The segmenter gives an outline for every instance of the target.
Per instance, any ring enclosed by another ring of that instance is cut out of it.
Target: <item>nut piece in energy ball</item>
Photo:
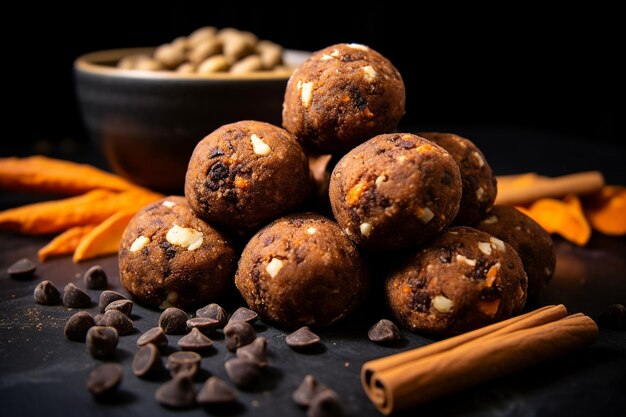
[[[242,121],[222,126],[207,136],[198,143],[190,159],[185,182],[185,194],[190,205],[196,214],[207,221],[236,229],[252,229],[275,218],[282,213],[293,209],[303,203],[308,194],[309,178],[308,161],[302,149],[293,136],[283,129],[266,123],[253,121]]]
[[[388,60],[377,52],[365,46],[356,44],[337,44],[316,52],[293,73],[286,88],[282,115],[284,127],[301,141],[305,147],[319,153],[342,153],[378,134],[394,131],[404,113],[405,99],[405,90],[403,81],[399,72]]]
[[[379,250],[394,250],[412,247],[431,239],[452,222],[458,211],[462,192],[460,171],[457,164],[449,153],[434,143],[415,135],[398,133],[379,135],[353,149],[338,162],[331,176],[329,190],[331,207],[337,221],[353,241],[363,248]]]
[[[113,327],[95,326],[89,329],[86,339],[88,351],[95,358],[106,358],[111,356],[115,351],[118,344],[119,338],[117,330]]]
[[[97,367],[91,371],[86,382],[87,388],[92,395],[97,398],[103,397],[115,391],[120,384],[123,378],[123,369],[121,365],[114,363],[106,363]]]
[[[95,320],[88,312],[84,311],[80,311],[71,316],[66,323],[64,330],[64,333],[67,339],[78,342],[85,342],[86,336],[88,331],[91,327],[95,326]]]
[[[425,132],[417,134],[444,148],[453,158],[460,168],[462,183],[462,196],[459,211],[453,222],[456,225],[465,225],[472,226],[490,210],[496,197],[497,190],[496,185],[496,179],[485,157],[472,141],[457,135],[449,133]]]
[[[497,205],[476,225],[477,229],[484,231],[509,244],[516,250],[522,262],[528,278],[528,294],[529,300],[537,296],[552,278],[556,265],[556,258],[551,237],[543,228],[532,219],[513,207]],[[489,251],[488,246],[483,246],[484,250]]]
[[[369,281],[364,263],[356,248],[336,223],[322,216],[314,214],[297,214],[281,218],[260,230],[248,243],[243,251],[235,278],[236,285],[247,304],[264,320],[286,328],[296,328],[304,325],[315,326],[327,326],[346,316],[356,308],[365,297]]]
[[[467,227],[453,227],[420,248],[387,277],[385,290],[387,302],[390,309],[399,322],[411,330],[445,336],[458,334],[506,319],[520,312],[525,305],[528,280],[520,259],[513,247],[484,232]],[[487,246],[492,250],[485,250]]]
[[[72,283],[68,283],[64,288],[63,299],[63,303],[66,307],[75,308],[86,307],[91,303],[91,299],[89,295],[79,288]]]
[[[108,284],[107,275],[100,265],[95,265],[87,270],[84,275],[83,278],[86,288],[91,289],[106,289]]]
[[[205,304],[209,300],[218,299],[225,294],[230,284],[235,265],[235,251],[226,236],[197,217],[182,197],[171,196],[150,204],[138,212],[129,223],[124,232],[120,246],[119,255],[120,280],[124,288],[138,301],[153,307],[166,308],[172,306],[187,308]]]
[[[60,303],[61,297],[59,290],[54,285],[51,281],[45,280],[37,285],[33,293],[33,297],[36,303],[44,305],[54,305]]]

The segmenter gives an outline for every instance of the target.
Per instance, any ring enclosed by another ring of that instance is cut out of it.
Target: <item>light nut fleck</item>
[[[478,187],[476,191],[476,196],[479,201],[482,201],[486,195],[486,194],[483,188],[482,187]]]
[[[171,208],[175,206],[175,203],[171,201],[167,200],[165,201],[163,201],[162,205],[168,208]]]
[[[478,165],[478,166],[482,168],[485,164],[484,160],[480,154],[478,152],[474,151],[472,154],[473,158],[477,161]]]
[[[491,255],[492,251],[492,248],[490,243],[488,242],[478,242],[478,248],[481,252],[487,256]]]
[[[491,243],[493,248],[494,248],[501,252],[506,252],[506,248],[504,242],[501,240],[494,237],[491,237],[490,240]]]
[[[552,273],[553,272],[549,269],[551,268],[545,267],[544,271],[546,275],[546,276],[550,276]]]
[[[364,73],[364,77],[366,81],[371,83],[372,82],[377,78],[378,74],[374,68],[370,65],[369,65],[362,67],[362,69]]]
[[[266,267],[266,271],[270,276],[271,278],[275,278],[280,271],[283,267],[284,265],[283,261],[277,258],[272,258],[271,260]]]
[[[307,108],[310,107],[312,96],[313,86],[313,82],[306,82],[300,84],[301,92],[301,100],[306,109]]]
[[[370,234],[372,229],[372,225],[369,223],[362,223],[360,226],[360,231],[362,236],[368,237]]]
[[[311,227],[307,228],[306,232],[310,235],[314,235],[317,231],[318,230],[314,227]]]
[[[433,306],[438,312],[443,313],[450,313],[452,309],[454,306],[454,302],[448,298],[444,296],[440,295],[438,295],[433,298],[432,303]]]
[[[388,178],[386,175],[382,174],[383,175],[380,175],[376,178],[375,183],[376,187],[380,187],[384,181],[385,182],[386,182]]]
[[[203,242],[203,233],[199,231],[192,228],[186,228],[179,226],[175,224],[166,234],[166,239],[170,244],[180,246],[186,248],[190,251],[192,251],[200,247]]]
[[[255,154],[264,156],[269,154],[271,151],[271,147],[255,134],[251,134],[250,138],[253,148],[253,150]]]
[[[130,251],[131,252],[136,252],[144,248],[150,241],[149,237],[144,236],[140,236],[135,239],[135,241],[131,244]]]
[[[353,49],[356,49],[364,51],[368,51],[370,49],[366,46],[361,44],[355,43],[349,43],[351,44],[347,44],[346,46]]]
[[[470,266],[474,267],[476,264],[476,260],[467,258],[466,256],[459,254],[457,254],[456,257],[456,262],[463,262]]]
[[[492,224],[497,223],[499,219],[498,218],[496,215],[491,215],[482,221],[483,224]]]
[[[435,216],[433,212],[427,207],[423,207],[425,208],[418,208],[417,215],[417,216],[423,223],[427,223],[431,221],[434,217]]]

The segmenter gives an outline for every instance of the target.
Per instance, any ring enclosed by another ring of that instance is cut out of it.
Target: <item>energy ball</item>
[[[517,252],[521,259],[528,278],[528,298],[536,297],[550,280],[555,270],[556,262],[552,239],[544,229],[532,219],[513,207],[496,205],[475,227],[492,235],[511,245]]]
[[[355,309],[365,297],[368,286],[368,277],[364,262],[355,246],[336,223],[318,214],[298,214],[281,218],[260,230],[249,242],[243,251],[235,277],[235,284],[250,308],[258,312],[262,319],[285,328],[296,328],[302,326],[327,326],[343,318]]]
[[[387,277],[385,293],[388,304],[398,321],[411,330],[443,336],[448,336],[465,332],[508,318],[520,312],[525,305],[528,281],[520,259],[513,247],[489,234],[472,228],[462,226],[448,229],[434,240],[420,249]]]
[[[322,153],[345,153],[355,146],[378,134],[394,131],[404,113],[405,99],[405,89],[401,75],[391,62],[377,52],[364,45],[356,44],[337,44],[316,52],[295,71],[288,82],[283,107],[283,127],[296,136],[307,149]]]
[[[285,130],[266,123],[254,121],[242,121],[222,126],[207,136],[198,143],[190,159],[185,182],[185,194],[191,207],[199,217],[209,222],[240,230],[250,230],[277,217],[282,213],[293,209],[301,204],[308,196],[309,180],[308,160],[297,141]]]
[[[226,236],[197,217],[182,197],[171,196],[146,206],[136,214],[125,229],[119,249],[119,258],[120,280],[123,287],[137,300],[153,307],[166,308],[173,306],[184,308],[188,308],[214,302],[225,295],[230,285],[235,267],[235,250]]]
[[[472,141],[457,135],[449,133],[423,132],[418,134],[435,143],[448,151],[460,168],[462,183],[462,196],[459,211],[453,223],[457,225],[473,225],[481,219],[492,207],[496,197],[497,191],[496,178],[482,153]]]
[[[329,189],[331,206],[336,220],[354,242],[365,249],[401,249],[417,245],[433,237],[450,224],[457,214],[461,197],[461,176],[457,165],[449,153],[434,143],[415,135],[398,133],[379,135],[353,149],[339,161],[332,173]]]

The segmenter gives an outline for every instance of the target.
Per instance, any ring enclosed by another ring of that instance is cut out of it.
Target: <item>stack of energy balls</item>
[[[386,269],[385,296],[389,308],[400,323],[411,330],[440,335],[454,335],[507,318],[522,311],[528,296],[536,295],[554,274],[555,259],[550,238],[535,222],[511,207],[492,207],[497,191],[495,178],[483,154],[470,140],[448,133],[399,133],[395,131],[404,112],[405,88],[400,73],[384,56],[360,44],[338,44],[314,53],[288,80],[283,109],[283,128],[256,121],[242,121],[220,127],[199,142],[188,165],[184,198],[170,197],[150,205],[137,214],[126,229],[119,253],[122,285],[137,299],[155,307],[179,306],[186,309],[221,300],[233,280],[247,304],[266,321],[284,328],[330,325],[348,315],[365,300],[371,280],[364,254],[405,253],[404,260]],[[306,210],[322,207],[328,199],[334,219]],[[235,236],[249,239],[237,262]],[[319,154],[333,154],[328,169],[316,163]],[[312,176],[308,160],[316,167]]]

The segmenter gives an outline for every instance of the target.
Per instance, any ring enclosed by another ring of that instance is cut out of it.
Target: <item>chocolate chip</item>
[[[368,338],[372,341],[378,343],[389,343],[400,339],[400,333],[398,327],[391,321],[386,319],[382,319],[369,328],[368,334]]]
[[[262,376],[261,369],[258,363],[252,360],[243,358],[234,358],[225,362],[225,370],[234,385],[240,388],[247,388],[252,386],[259,382]]]
[[[91,289],[106,289],[108,285],[107,275],[100,265],[95,265],[87,270],[84,275],[83,278],[86,288]]]
[[[258,319],[258,314],[254,311],[250,309],[244,307],[240,307],[233,313],[228,322],[231,323],[243,321],[249,323],[251,323]]]
[[[97,315],[95,318],[96,324],[99,326],[105,326],[114,327],[120,335],[126,335],[132,333],[134,328],[134,324],[132,320],[127,316],[121,312],[117,310],[107,310],[104,315]]]
[[[148,344],[154,344],[156,347],[161,348],[168,346],[168,340],[161,327],[155,327],[150,329],[140,336],[137,341],[137,346],[140,347],[144,346]]]
[[[252,360],[258,363],[260,367],[265,367],[268,365],[267,354],[267,339],[264,337],[257,337],[253,342],[247,345],[240,347],[236,350],[236,356],[240,358],[244,358]]]
[[[604,329],[609,329],[626,330],[626,307],[620,303],[611,305],[597,317],[597,321],[599,326]]]
[[[191,329],[196,328],[203,333],[206,334],[210,333],[216,330],[219,326],[219,321],[209,318],[205,318],[198,317],[190,319],[186,322],[187,327]]]
[[[327,388],[323,385],[318,383],[312,375],[307,374],[297,389],[293,392],[292,397],[293,401],[297,404],[301,406],[306,407],[310,406],[312,399],[321,391]]]
[[[195,402],[195,396],[194,387],[191,378],[183,375],[175,377],[158,388],[155,393],[155,399],[163,406],[174,408],[184,408],[191,407]]]
[[[178,345],[181,349],[185,350],[196,351],[203,351],[211,348],[213,344],[212,340],[203,334],[196,328],[194,327],[189,334],[185,335],[178,341]]]
[[[90,296],[83,291],[72,283],[70,283],[65,286],[63,296],[63,304],[68,307],[75,308],[85,307],[89,305],[91,301]]]
[[[308,417],[339,417],[343,415],[342,407],[338,395],[333,390],[325,389],[315,395],[311,401],[307,414]]]
[[[116,390],[120,384],[123,378],[123,370],[122,366],[116,363],[106,363],[97,367],[91,371],[86,382],[87,390],[95,397],[100,398],[105,396]]]
[[[196,311],[196,317],[203,318],[209,318],[217,320],[219,323],[219,327],[224,327],[227,323],[227,315],[225,310],[219,305],[215,303],[212,303]]]
[[[224,152],[217,148],[212,148],[209,154],[209,158],[211,159],[216,157],[224,155]]]
[[[132,363],[132,370],[134,374],[139,377],[149,377],[157,375],[163,370],[163,363],[160,355],[157,346],[151,343],[147,343],[139,348],[135,354]]]
[[[33,297],[36,303],[44,305],[54,305],[60,303],[61,297],[59,290],[54,285],[51,281],[45,280],[37,285],[33,293]]]
[[[94,319],[88,312],[84,311],[80,311],[71,316],[66,323],[64,330],[64,333],[67,339],[78,342],[85,342],[85,340],[88,330],[95,325]]]
[[[10,266],[7,270],[8,273],[11,277],[19,279],[26,279],[31,278],[36,270],[36,265],[27,258],[22,258]]]
[[[188,318],[187,314],[182,310],[178,308],[174,307],[170,307],[163,311],[159,319],[159,327],[161,327],[166,334],[184,334],[188,332],[186,321],[187,323]]]
[[[198,353],[190,351],[177,351],[168,356],[167,366],[172,376],[174,377],[179,374],[183,374],[192,377],[196,374],[200,366],[201,357]]]
[[[213,182],[216,182],[224,179],[228,177],[229,173],[229,168],[223,163],[219,161],[212,165],[209,171],[208,176]]]
[[[117,330],[113,327],[99,326],[94,326],[89,329],[86,337],[87,347],[90,354],[95,358],[105,358],[110,356],[115,352],[119,339]]]
[[[109,290],[105,290],[100,294],[99,303],[99,309],[101,313],[105,312],[107,306],[114,301],[127,299],[123,295],[117,292]]]
[[[254,328],[248,323],[244,321],[237,321],[228,324],[224,327],[225,343],[228,350],[233,351],[242,346],[244,346],[250,343],[255,339],[256,335]]]
[[[204,405],[223,404],[234,402],[237,398],[237,393],[224,381],[217,377],[213,376],[208,378],[198,394],[196,398],[197,403]]]
[[[311,331],[306,325],[297,330],[287,336],[285,340],[288,346],[297,349],[303,349],[311,347],[315,345],[320,342],[320,337],[316,334]]]
[[[110,303],[105,307],[105,311],[115,310],[119,311],[127,316],[130,316],[133,306],[133,302],[124,298],[123,300],[115,300]]]

